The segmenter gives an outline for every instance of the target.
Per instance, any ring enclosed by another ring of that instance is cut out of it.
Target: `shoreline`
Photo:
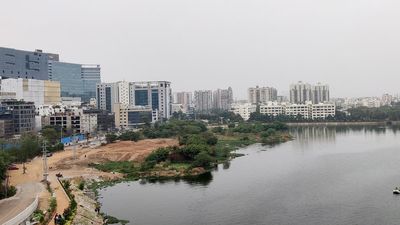
[[[304,126],[377,126],[396,125],[400,125],[400,121],[359,121],[341,122],[337,122],[331,121],[333,122],[296,122],[286,123],[289,127]]]

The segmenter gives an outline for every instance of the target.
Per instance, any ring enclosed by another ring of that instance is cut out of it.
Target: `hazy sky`
[[[277,87],[280,93],[287,92],[289,84],[300,80],[311,83],[321,82],[330,84],[331,95],[335,97],[380,95],[385,92],[400,94],[400,1],[396,0],[123,0],[1,0],[0,27],[0,46],[27,50],[42,49],[47,52],[59,53],[62,61],[81,63],[101,63],[103,81],[168,80],[172,82],[174,91],[223,88],[232,86],[236,98],[245,98],[248,87],[257,85]]]

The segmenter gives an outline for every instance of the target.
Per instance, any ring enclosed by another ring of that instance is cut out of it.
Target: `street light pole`
[[[42,148],[43,156],[43,181],[47,182],[48,173],[47,156],[46,141],[43,141],[43,150]]]

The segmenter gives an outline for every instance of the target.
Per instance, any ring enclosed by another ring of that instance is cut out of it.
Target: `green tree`
[[[55,128],[50,126],[43,128],[41,132],[43,137],[49,144],[53,145],[58,142],[59,138],[59,134]]]
[[[214,159],[206,152],[200,152],[195,158],[193,162],[192,161],[192,166],[197,167],[209,168],[211,166]]]
[[[112,133],[108,133],[107,135],[106,133],[106,142],[109,143],[114,143],[117,139],[117,135],[116,135]]]

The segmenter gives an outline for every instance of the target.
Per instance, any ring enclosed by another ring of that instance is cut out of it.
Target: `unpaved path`
[[[69,205],[69,201],[56,177],[56,173],[62,173],[65,178],[80,177],[95,178],[97,177],[113,179],[121,175],[101,172],[93,168],[88,167],[88,163],[99,163],[109,161],[141,161],[156,148],[178,145],[178,141],[174,139],[149,139],[136,142],[128,141],[123,141],[99,147],[94,149],[90,148],[77,148],[76,154],[71,146],[64,151],[58,152],[48,159],[49,174],[48,179],[51,183],[51,187],[54,191],[57,202],[57,207],[56,212],[61,215]],[[13,171],[9,171],[10,179],[10,184],[16,186],[21,185],[25,185],[29,183],[34,183],[38,184],[43,178],[43,161],[42,157],[37,157],[26,164],[26,174],[22,174],[22,165],[16,165],[21,169]],[[40,202],[44,202],[39,208],[46,210],[48,206],[48,199],[49,195],[43,187],[40,193]],[[3,212],[10,210],[0,206],[0,219]],[[10,205],[13,210],[18,211],[20,207]],[[50,224],[54,225],[54,220],[51,220]],[[33,188],[28,186],[28,189]]]

